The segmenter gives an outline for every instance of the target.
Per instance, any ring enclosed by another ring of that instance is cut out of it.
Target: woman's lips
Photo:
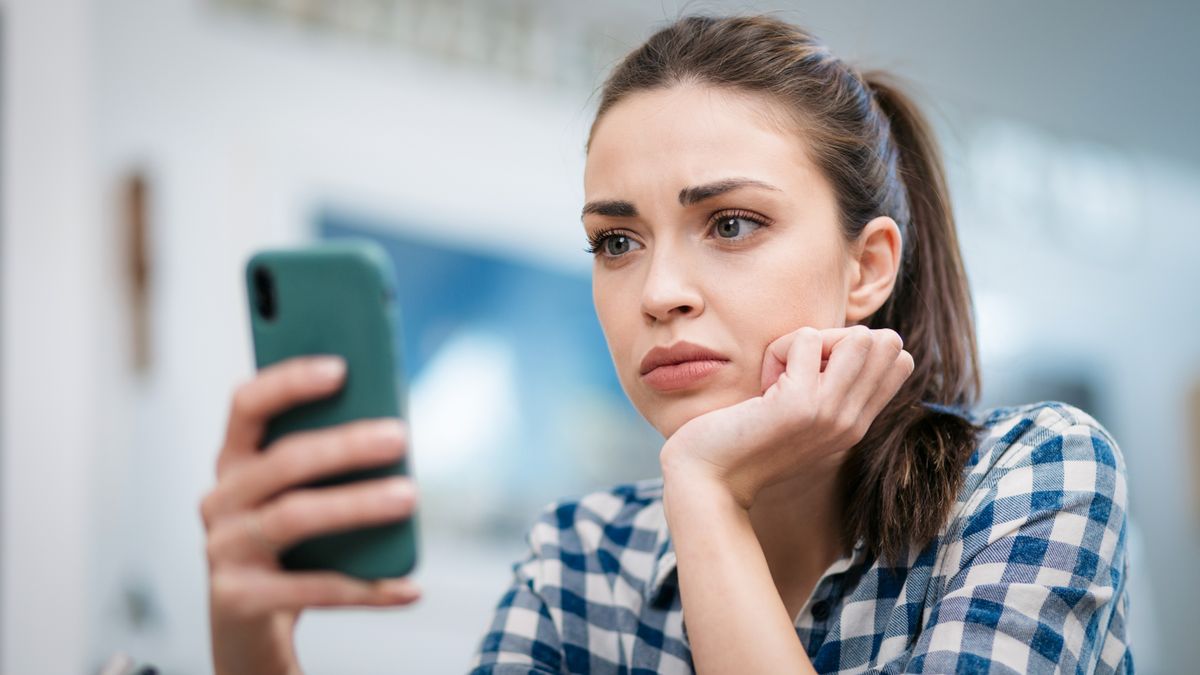
[[[722,360],[694,360],[670,365],[662,365],[642,375],[643,381],[653,388],[660,391],[668,391],[686,388],[694,385],[715,372],[729,362]]]

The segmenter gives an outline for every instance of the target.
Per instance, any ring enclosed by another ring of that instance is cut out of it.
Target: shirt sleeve
[[[513,581],[498,602],[488,631],[484,636],[472,660],[469,675],[524,675],[562,672],[563,654],[562,642],[546,601],[537,591],[534,582],[543,563],[535,535],[546,516],[545,512],[526,537],[531,549],[524,557],[513,564]]]
[[[1126,519],[1127,497],[1123,460],[1116,444],[1101,426],[1073,421],[1063,424],[1057,432],[1038,426],[1004,456],[989,486],[980,486],[986,496],[975,505],[968,504],[959,539],[948,545],[944,567],[957,570],[946,579],[943,594],[933,606],[904,667],[905,672],[998,672],[1005,673],[1078,672],[1120,673],[1132,671],[1125,631]]]

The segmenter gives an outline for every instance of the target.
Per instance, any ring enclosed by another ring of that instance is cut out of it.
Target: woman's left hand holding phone
[[[309,606],[397,606],[416,602],[421,592],[409,578],[366,581],[335,572],[294,572],[281,569],[278,553],[293,544],[316,535],[407,518],[416,510],[416,491],[408,477],[390,477],[325,488],[301,487],[323,477],[395,462],[408,450],[407,426],[398,417],[363,420],[283,436],[263,450],[259,447],[268,419],[298,404],[334,394],[345,380],[345,363],[337,357],[300,357],[268,366],[234,392],[224,440],[216,465],[217,484],[203,499],[199,509],[207,534],[211,637],[215,673],[300,673],[293,645],[293,630],[300,611]]]

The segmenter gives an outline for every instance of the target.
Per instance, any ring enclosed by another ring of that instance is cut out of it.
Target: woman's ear
[[[894,220],[886,215],[872,219],[864,228],[851,248],[846,305],[846,326],[853,325],[870,316],[884,304],[893,290],[900,266],[902,247],[900,230]]]

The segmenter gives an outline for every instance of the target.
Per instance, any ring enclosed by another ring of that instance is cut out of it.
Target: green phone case
[[[299,248],[257,252],[246,264],[246,279],[257,368],[291,357],[314,354],[338,354],[347,361],[347,373],[342,387],[334,396],[296,406],[270,419],[262,444],[264,448],[284,434],[334,425],[358,419],[391,416],[407,419],[407,393],[400,355],[396,351],[399,312],[394,301],[395,276],[385,250],[370,240],[341,240]],[[279,557],[284,568],[292,570],[335,570],[364,580],[408,575],[416,565],[417,529],[415,516],[404,521],[314,537],[285,550]],[[317,488],[363,479],[409,474],[406,459],[393,464],[331,477],[309,484]],[[266,295],[268,286],[273,288],[273,299]]]

